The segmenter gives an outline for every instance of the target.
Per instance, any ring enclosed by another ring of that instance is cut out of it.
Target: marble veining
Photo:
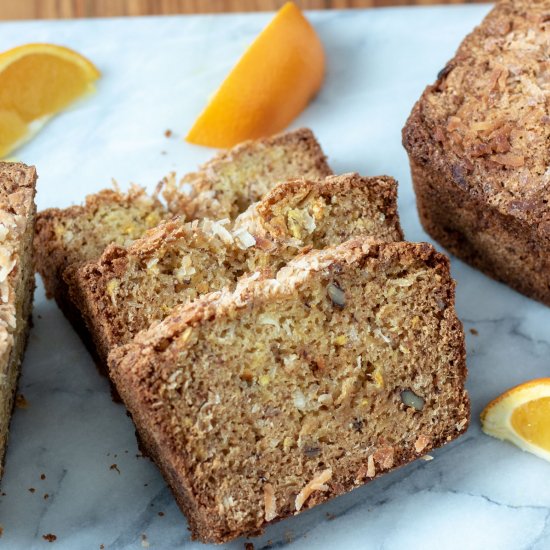
[[[325,505],[270,527],[263,536],[253,540],[255,547],[378,549],[542,550],[550,548],[550,464],[481,434],[478,417],[485,404],[505,389],[528,379],[550,374],[550,310],[489,279],[453,258],[452,271],[457,281],[457,307],[467,335],[472,424],[465,436],[433,454],[434,460],[416,462]],[[42,535],[55,534],[54,549],[127,549],[147,547],[163,549],[205,548],[190,539],[185,522],[156,468],[138,453],[133,427],[122,406],[112,403],[107,382],[99,375],[84,348],[53,302],[46,300],[39,281],[35,299],[34,322],[19,388],[29,405],[15,410],[0,503],[1,548],[26,549],[48,547]],[[38,166],[39,176],[38,208],[73,204],[116,179],[123,187],[133,180],[151,188],[170,170],[183,174],[211,156],[213,151],[185,144],[181,138],[209,96],[270,15],[245,15],[1,23],[0,51],[25,42],[57,42],[77,49],[95,61],[103,73],[97,92],[54,119],[40,135],[16,154],[19,159]],[[327,81],[318,97],[293,125],[311,126],[318,136],[335,171],[394,175],[400,182],[400,214],[408,240],[427,240],[417,217],[406,156],[400,142],[400,131],[415,100],[453,53],[463,36],[481,20],[489,6],[455,6],[318,13],[310,15],[325,45],[328,58]],[[242,550],[244,540],[223,546]],[[164,137],[165,129],[173,130],[173,138]]]

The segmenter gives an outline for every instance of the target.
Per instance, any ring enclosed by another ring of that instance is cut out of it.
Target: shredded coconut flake
[[[276,504],[276,500],[275,496],[274,489],[271,483],[266,483],[263,488],[264,492],[264,517],[267,522],[271,521],[277,517]]]
[[[367,477],[374,478],[376,474],[375,464],[374,462],[374,458],[373,454],[368,456],[367,465],[367,471],[366,473]]]
[[[329,490],[329,486],[325,484],[332,478],[332,469],[328,468],[322,472],[308,483],[298,494],[295,501],[295,507],[296,511],[300,511],[306,501],[314,491],[320,491],[325,492]]]
[[[196,273],[196,269],[193,267],[191,258],[189,255],[182,258],[181,263],[179,268],[174,271],[174,275],[179,282],[186,280]]]
[[[235,239],[238,247],[244,250],[245,249],[252,247],[256,245],[256,240],[253,235],[243,228],[239,228],[233,232],[233,236]]]

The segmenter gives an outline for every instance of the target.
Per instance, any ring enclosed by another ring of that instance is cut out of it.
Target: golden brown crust
[[[434,85],[428,86],[414,107],[403,131],[403,143],[409,155],[421,219],[426,231],[455,254],[491,276],[534,298],[550,304],[548,251],[550,247],[550,208],[548,204],[550,182],[548,141],[550,137],[548,42],[550,38],[549,4],[547,0],[524,1],[501,0],[480,25],[463,42],[456,55],[441,72]]]
[[[195,431],[194,418],[189,417],[189,428],[178,432],[175,414],[178,399],[197,400],[198,408],[193,414],[201,415],[206,403],[219,403],[209,392],[214,390],[214,373],[209,386],[195,386],[204,388],[204,396],[194,394],[193,385],[201,375],[192,362],[187,366],[182,357],[203,340],[196,340],[222,326],[242,325],[249,319],[258,319],[271,304],[291,304],[287,300],[303,300],[301,292],[306,292],[323,273],[366,273],[395,269],[398,264],[400,274],[417,268],[433,277],[439,293],[444,289],[436,309],[441,311],[441,333],[434,337],[445,343],[445,357],[435,355],[439,370],[428,369],[435,385],[439,373],[447,382],[445,408],[439,411],[434,433],[415,433],[411,447],[398,441],[389,444],[382,438],[371,448],[372,441],[362,441],[362,448],[369,448],[368,461],[357,451],[345,454],[345,458],[320,465],[315,458],[317,451],[311,451],[302,478],[303,491],[296,495],[295,511],[317,504],[369,481],[381,473],[390,471],[455,438],[467,428],[469,404],[464,388],[466,372],[463,327],[454,312],[454,283],[450,277],[448,259],[437,253],[429,244],[395,243],[382,244],[368,239],[358,239],[334,249],[312,252],[290,264],[279,273],[276,280],[249,278],[240,282],[235,292],[212,293],[190,304],[176,308],[163,322],[141,333],[129,344],[112,351],[109,358],[111,375],[137,427],[145,446],[165,476],[182,510],[188,517],[193,536],[203,541],[220,543],[250,532],[257,532],[264,527],[263,497],[255,493],[254,502],[229,501],[225,508],[214,505],[215,497],[196,489],[203,476],[209,476],[209,461],[201,462],[205,467],[194,468],[193,447],[189,444]],[[268,454],[257,456],[256,471],[270,481],[269,492],[293,462],[272,466]],[[231,424],[231,413],[225,409],[223,396],[218,415],[213,412],[212,425],[222,430],[208,440],[223,438],[223,426]],[[220,362],[213,354],[211,366],[233,378],[238,377],[239,365]],[[285,498],[278,487],[278,520],[294,513],[293,503]],[[244,389],[236,390],[229,409],[254,407],[255,394],[251,393],[241,403],[239,396]],[[311,484],[315,476],[307,472],[323,472],[325,481]],[[188,389],[169,397],[171,391],[179,392],[177,379]],[[340,367],[332,362],[330,371],[334,377]],[[232,506],[245,511],[233,516]],[[248,451],[243,451],[242,461],[248,463]],[[271,519],[273,509],[265,507]],[[231,479],[233,470],[224,472]],[[322,488],[311,493],[311,486]],[[193,374],[186,375],[187,369],[193,369]]]

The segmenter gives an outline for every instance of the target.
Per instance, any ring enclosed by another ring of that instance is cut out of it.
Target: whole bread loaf
[[[292,515],[355,488],[454,439],[468,428],[469,404],[464,384],[466,374],[463,330],[454,310],[454,284],[449,273],[449,261],[427,244],[384,243],[361,238],[323,251],[314,251],[290,263],[272,280],[256,275],[240,281],[235,290],[211,293],[185,306],[179,306],[166,319],[110,353],[110,374],[136,425],[146,450],[159,466],[187,518],[194,537],[206,542],[224,542],[242,535],[258,533],[269,522]]]
[[[550,305],[550,0],[501,0],[480,25],[464,40],[456,55],[439,74],[435,84],[428,86],[413,110],[403,131],[403,143],[408,152],[420,218],[426,231],[454,254],[496,279],[504,282],[523,293]]]

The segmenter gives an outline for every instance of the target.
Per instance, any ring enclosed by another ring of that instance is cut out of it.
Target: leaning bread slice
[[[257,237],[265,237],[279,241],[293,240],[297,245],[321,248],[341,243],[353,236],[365,235],[378,237],[382,240],[403,240],[399,224],[397,209],[397,184],[393,178],[387,176],[363,177],[356,173],[349,173],[313,181],[306,178],[295,179],[275,186],[263,199],[251,207],[236,219],[234,229],[242,227]]]
[[[233,228],[227,224],[207,220],[185,224],[178,218],[162,224],[128,247],[109,247],[98,261],[66,271],[65,276],[73,301],[78,307],[94,339],[99,356],[105,361],[112,346],[128,342],[137,332],[146,328],[154,321],[164,318],[175,306],[192,300],[208,292],[234,286],[241,275],[264,269],[275,270],[283,265],[306,247],[322,248],[340,243],[354,236],[367,235],[383,241],[396,241],[402,239],[396,208],[396,181],[388,177],[364,178],[354,173],[341,176],[332,176],[322,181],[298,180],[279,186],[240,220]],[[265,216],[265,211],[275,212],[280,219],[276,225],[271,216]],[[291,223],[290,235],[285,232],[286,222]]]
[[[213,219],[234,218],[255,202],[259,200],[277,183],[298,177],[321,178],[331,174],[325,155],[311,130],[305,128],[276,135],[272,137],[245,142],[219,154],[200,168],[198,172],[186,175],[179,183],[173,178],[167,180],[163,193],[169,208],[174,214],[184,214],[188,220],[207,217]]]
[[[33,242],[35,215],[34,195],[37,176],[35,168],[18,163],[0,162],[0,352],[0,478],[2,474],[7,441],[9,425],[20,367],[29,329],[34,287]]]
[[[261,530],[266,523],[300,512],[409,462],[457,437],[468,427],[469,403],[464,386],[466,373],[463,329],[454,311],[454,283],[450,276],[448,259],[424,243],[378,243],[368,239],[358,239],[324,251],[314,251],[290,263],[273,279],[257,279],[257,275],[241,281],[234,292],[216,292],[175,310],[164,321],[139,334],[130,344],[116,348],[109,356],[110,374],[136,425],[145,448],[159,466],[187,518],[195,539],[218,543]]]

